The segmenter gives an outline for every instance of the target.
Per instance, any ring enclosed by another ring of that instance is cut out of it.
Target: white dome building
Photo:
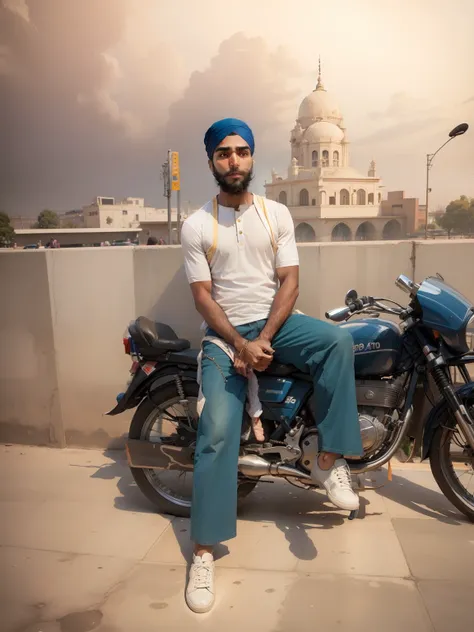
[[[380,178],[376,174],[375,161],[371,162],[366,176],[350,166],[348,137],[341,112],[336,101],[325,89],[321,80],[321,66],[319,73],[316,89],[304,98],[299,108],[297,121],[290,135],[291,161],[285,178],[272,171],[272,182],[265,185],[267,197],[281,202],[289,207],[295,222],[297,241],[360,240],[386,237],[388,233],[384,231],[385,224],[395,218],[380,217],[380,206],[382,199],[382,187]],[[391,224],[390,237],[397,238],[403,233],[403,217],[398,223],[398,217],[396,222]]]

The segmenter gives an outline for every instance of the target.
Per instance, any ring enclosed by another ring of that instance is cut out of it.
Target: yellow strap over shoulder
[[[218,229],[219,225],[218,218],[219,213],[217,195],[213,200],[213,208],[212,212],[213,220],[213,238],[212,243],[206,253],[206,258],[209,264],[214,256],[217,249],[218,237]],[[269,230],[272,247],[274,254],[276,255],[278,249],[271,223],[268,214],[263,197],[254,195],[254,197],[262,210]]]
[[[271,242],[273,251],[276,256],[276,254],[278,249],[276,241],[274,235],[272,227],[268,214],[265,204],[264,198],[260,196],[255,196],[262,209],[269,229]]]
[[[217,248],[218,236],[218,206],[217,195],[213,200],[213,240],[211,245],[206,253],[206,257],[209,265],[215,253]]]

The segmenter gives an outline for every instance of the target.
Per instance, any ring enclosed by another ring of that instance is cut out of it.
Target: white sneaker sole
[[[204,606],[195,605],[191,603],[190,604],[190,600],[188,600],[188,596],[186,594],[186,603],[189,609],[195,613],[199,614],[203,614],[208,612],[211,610],[214,605],[215,601],[215,596],[213,596],[211,603]]]
[[[360,504],[359,502],[355,503],[345,503],[338,501],[335,500],[333,496],[329,493],[327,493],[328,498],[331,503],[338,508],[341,509],[349,511],[356,511],[360,508]]]

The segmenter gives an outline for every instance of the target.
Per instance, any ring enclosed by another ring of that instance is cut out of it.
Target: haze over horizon
[[[472,127],[466,135],[454,140],[437,156],[432,170],[430,208],[443,206],[461,194],[474,195],[474,41],[472,35],[474,4],[468,0],[418,0],[415,4],[390,0],[342,0],[328,4],[276,0],[270,5],[241,0],[228,17],[221,1],[208,0],[198,3],[176,0],[172,5],[154,0],[0,0],[0,84],[2,99],[0,209],[12,215],[36,216],[44,207],[60,211],[83,207],[96,195],[144,197],[148,205],[165,207],[159,175],[168,147],[181,152],[183,205],[199,206],[213,194],[214,187],[203,146],[203,136],[210,123],[224,116],[236,116],[250,123],[256,138],[256,162],[255,191],[262,193],[273,168],[284,174],[290,159],[289,135],[302,99],[316,87],[318,56],[322,55],[323,83],[339,104],[351,144],[351,163],[365,174],[373,157],[386,191],[400,189],[424,202],[426,152],[435,152],[455,125],[465,121]]]

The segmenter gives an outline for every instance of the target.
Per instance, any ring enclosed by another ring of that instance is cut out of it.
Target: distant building
[[[412,234],[417,232],[424,228],[425,222],[425,206],[419,204],[418,198],[405,198],[405,191],[395,191],[387,193],[387,199],[382,201],[380,208],[380,213],[383,217],[388,216],[401,216],[405,218],[405,226],[407,234]]]
[[[23,216],[18,216],[16,217],[11,217],[10,222],[11,226],[15,229],[27,229],[31,228],[34,223],[36,222],[36,218]]]
[[[84,220],[83,211],[78,209],[59,213],[60,225],[61,228],[80,228],[84,227]]]
[[[59,226],[62,228],[69,228],[84,227],[83,210],[73,210],[62,212],[57,212],[59,219]],[[37,217],[17,216],[19,217],[12,217],[10,221],[13,228],[25,230],[28,229],[33,228],[37,221]]]
[[[267,197],[285,204],[290,209],[294,222],[297,242],[366,240],[383,239],[401,239],[417,228],[421,220],[417,199],[404,198],[403,192],[389,193],[387,201],[383,202],[383,188],[374,160],[370,163],[366,176],[350,165],[348,134],[339,108],[334,99],[323,86],[320,69],[315,90],[302,101],[295,125],[290,135],[291,159],[286,176],[282,176],[273,171],[271,182],[265,185]]]
[[[138,228],[142,222],[156,222],[160,223],[167,222],[167,209],[163,208],[159,209],[145,205],[145,198],[137,198],[129,197],[119,201],[112,197],[108,197],[98,196],[93,203],[83,207],[84,227],[117,228]],[[172,221],[176,223],[176,209],[172,209]]]

